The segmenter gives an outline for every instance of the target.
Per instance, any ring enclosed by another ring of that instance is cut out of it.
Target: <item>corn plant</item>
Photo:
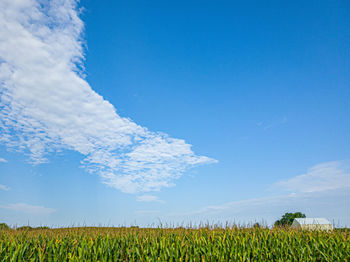
[[[147,228],[79,228],[27,230],[4,229],[0,231],[0,261],[350,261],[350,231],[335,231],[331,232],[311,231],[301,231],[277,228],[273,229],[263,228],[241,228],[237,227],[188,229],[182,228],[161,229]]]

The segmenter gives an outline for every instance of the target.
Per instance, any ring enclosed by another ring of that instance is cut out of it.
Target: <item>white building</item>
[[[333,230],[333,226],[327,219],[323,218],[295,218],[292,224],[292,228],[295,228],[307,230],[327,230],[325,231]]]

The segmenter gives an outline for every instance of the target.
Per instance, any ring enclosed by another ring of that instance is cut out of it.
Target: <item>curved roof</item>
[[[298,223],[302,225],[309,224],[331,224],[327,219],[323,218],[295,218],[295,219]]]

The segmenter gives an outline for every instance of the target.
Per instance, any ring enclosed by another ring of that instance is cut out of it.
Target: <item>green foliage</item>
[[[292,225],[293,222],[295,218],[305,218],[306,216],[306,215],[300,212],[295,212],[297,213],[285,213],[279,221],[278,219],[275,223],[275,226],[282,226],[284,227]]]
[[[3,230],[8,230],[11,228],[5,223],[0,223],[0,229]]]
[[[261,227],[259,223],[255,223],[253,226],[253,228],[260,228]]]
[[[220,228],[212,229],[208,228],[192,229],[181,228],[177,229],[127,228],[82,228],[38,230],[23,231],[13,230],[5,231],[0,234],[0,261],[350,261],[350,234],[336,231],[330,233],[317,231],[302,231],[279,228],[270,229],[261,227],[249,228],[228,227],[224,229]]]
[[[17,230],[28,231],[28,230],[32,230],[33,228],[29,226],[21,226],[23,227],[18,227]]]
[[[20,226],[22,227],[17,227],[16,230],[23,231],[38,230],[49,230],[50,228],[46,226],[35,227],[27,226]]]
[[[42,230],[47,229],[51,229],[49,227],[45,226],[39,226],[41,227],[36,227],[33,229],[39,230],[40,229]]]

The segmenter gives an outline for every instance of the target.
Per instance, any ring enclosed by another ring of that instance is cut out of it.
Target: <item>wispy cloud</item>
[[[7,160],[3,158],[0,158],[0,163],[7,163]]]
[[[258,198],[243,200],[238,200],[217,205],[207,206],[185,213],[174,214],[169,218],[180,217],[180,220],[184,218],[194,221],[204,221],[212,219],[214,221],[222,221],[249,222],[260,221],[263,219],[270,224],[286,212],[293,212],[300,211],[307,214],[307,216],[326,217],[337,222],[339,221],[343,226],[350,224],[350,209],[346,207],[350,206],[350,182],[349,161],[334,161],[319,164],[310,168],[306,174],[296,176],[288,180],[276,183],[272,185],[273,195]]]
[[[137,197],[137,201],[144,202],[156,202],[163,203],[165,202],[157,198],[159,197],[152,195],[142,195]]]
[[[9,191],[10,189],[11,188],[5,185],[0,184],[0,190]]]
[[[328,162],[316,165],[308,170],[307,173],[294,177],[284,181],[277,182],[274,186],[281,188],[288,191],[295,192],[315,192],[338,189],[350,189],[350,161],[335,161],[331,162]]]
[[[10,210],[12,211],[24,213],[32,215],[48,215],[56,211],[55,209],[43,207],[44,206],[36,206],[23,203],[18,203],[14,204],[0,205],[0,208]]]
[[[350,225],[350,210],[347,208],[350,204],[350,192],[345,190],[331,190],[320,193],[320,192],[281,195],[244,200],[234,201],[213,206],[208,206],[189,212],[170,215],[167,220],[189,220],[194,222],[209,221],[215,221],[241,223],[261,222],[263,221],[270,225],[279,218],[286,212],[295,212],[299,211],[304,213],[310,217],[325,217],[332,221],[338,222],[342,225]]]
[[[257,126],[263,129],[263,130],[267,130],[273,128],[274,128],[287,123],[288,122],[288,118],[285,116],[280,119],[276,121],[272,122],[270,122],[266,123],[261,121],[256,123],[256,127]]]
[[[29,155],[33,164],[47,162],[49,154],[57,150],[67,149],[76,151],[85,156],[83,166],[90,172],[98,173],[105,184],[128,193],[156,191],[164,187],[168,187],[188,169],[201,164],[215,163],[216,160],[203,156],[196,155],[191,149],[191,145],[180,139],[171,138],[166,134],[151,131],[118,114],[114,106],[93,91],[82,75],[81,71],[84,55],[81,36],[84,26],[78,15],[76,0],[58,0],[46,1],[24,0],[20,1],[2,0],[0,4],[0,126],[1,133],[0,141],[8,147],[20,150]]]

